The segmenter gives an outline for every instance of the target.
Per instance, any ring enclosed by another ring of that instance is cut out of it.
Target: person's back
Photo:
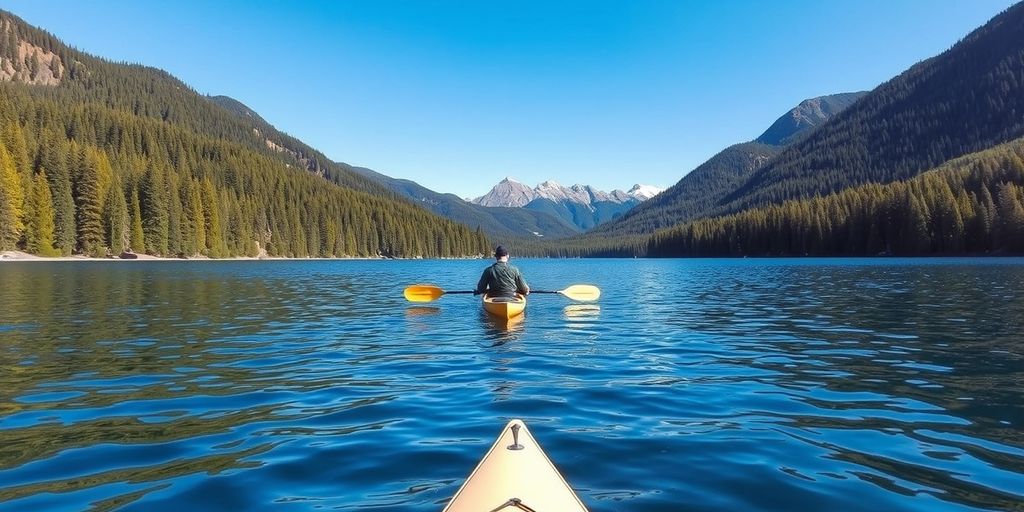
[[[519,270],[508,263],[508,253],[502,246],[498,246],[495,251],[496,263],[485,269],[474,292],[478,294],[485,293],[490,296],[499,297],[510,297],[518,293],[525,295],[529,294],[529,287]]]

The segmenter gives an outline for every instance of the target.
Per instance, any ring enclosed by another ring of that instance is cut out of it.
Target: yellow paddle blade
[[[415,285],[405,288],[404,295],[407,300],[413,302],[431,302],[441,297],[445,293],[444,290],[439,287],[432,285]]]
[[[591,285],[573,285],[558,292],[572,300],[583,301],[594,301],[599,299],[601,292],[598,287]]]

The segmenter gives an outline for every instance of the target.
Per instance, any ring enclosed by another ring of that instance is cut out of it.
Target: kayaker
[[[504,247],[499,245],[495,250],[496,263],[485,269],[477,285],[474,295],[485,293],[492,297],[514,297],[516,293],[528,295],[531,290],[519,270],[515,267],[508,264],[509,256],[508,252]]]

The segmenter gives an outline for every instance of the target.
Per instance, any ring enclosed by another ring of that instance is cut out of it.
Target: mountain
[[[1024,28],[1024,4],[1019,2],[969,34],[942,54],[919,63],[878,87],[803,138],[794,142],[713,207],[701,213],[705,215],[723,214],[787,200],[823,195],[863,183],[883,183],[909,178],[959,156],[988,148],[1024,135]]]
[[[532,201],[539,198],[547,199],[553,201],[569,201],[586,205],[608,201],[618,203],[639,202],[649,199],[662,191],[658,187],[647,185],[636,184],[627,193],[617,189],[609,193],[601,191],[591,186],[576,184],[569,187],[565,187],[552,180],[545,181],[532,188],[510,177],[506,177],[496,185],[486,194],[470,201],[474,204],[492,207],[525,207]]]
[[[496,239],[544,237],[545,238],[559,238],[579,234],[579,229],[555,216],[544,212],[514,207],[487,207],[469,203],[453,194],[442,194],[426,188],[411,180],[395,179],[367,168],[346,166],[355,172],[385,186],[392,191],[437,214],[472,227],[479,226],[487,236]]]
[[[759,137],[753,141],[736,144],[721,151],[689,173],[674,185],[651,200],[639,205],[616,221],[601,226],[586,236],[615,236],[647,233],[695,218],[716,207],[723,198],[743,185],[752,174],[779,154],[787,144],[799,139],[863,96],[867,92],[853,92],[807,99],[780,117]]]
[[[564,242],[578,255],[586,255],[588,244],[596,255],[617,251],[607,243],[607,238],[667,225],[666,220],[692,222],[676,224],[668,233],[654,236],[648,249],[667,255],[726,254],[876,254],[857,241],[876,240],[873,249],[906,254],[950,254],[974,247],[1019,252],[1021,247],[1007,242],[1007,233],[1024,234],[1024,214],[1018,176],[1008,174],[993,181],[991,176],[1021,168],[1018,151],[1002,151],[999,158],[981,158],[977,174],[946,181],[945,185],[932,179],[917,180],[907,189],[903,181],[960,156],[979,152],[1024,136],[1024,19],[1024,4],[1019,3],[1004,11],[941,54],[918,63],[861,98],[768,157],[737,185],[697,187],[689,175],[656,199],[642,205],[620,220]],[[956,240],[966,218],[982,224],[971,236],[991,236],[988,245],[965,239],[959,248],[946,242]],[[711,159],[737,158],[735,145]],[[861,231],[865,228],[889,230],[885,235]],[[770,133],[767,140],[787,140],[787,136]],[[622,250],[635,246],[635,238],[621,243]],[[949,206],[951,196],[958,204],[955,214]],[[546,254],[559,254],[559,248],[548,246]],[[862,185],[847,196],[842,191]],[[918,186],[932,189],[920,192],[913,189]],[[850,216],[865,217],[851,223]],[[714,195],[709,202],[700,195]],[[870,223],[863,218],[879,216]],[[998,218],[1002,226],[991,225]]]
[[[650,185],[635,184],[629,191],[625,192],[626,195],[633,197],[641,201],[645,201],[654,197],[664,191],[664,189]]]
[[[9,13],[0,12],[0,250],[21,249],[40,254],[118,254],[127,249],[151,254],[213,257],[268,254],[282,256],[454,256],[486,253],[490,244],[484,235],[412,204],[380,184],[327,159],[322,153],[279,131],[242,104],[224,97],[207,98],[164,71],[144,66],[113,63],[68,47],[54,36],[36,28]]]
[[[472,200],[471,203],[482,206],[493,207],[523,207],[538,196],[533,189],[526,185],[521,183],[510,177],[506,177],[494,187],[485,195]]]
[[[638,204],[658,194],[661,190],[653,186],[636,184],[627,192],[617,190],[605,192],[588,185],[575,184],[569,187],[565,187],[552,180],[543,182],[532,188],[508,176],[500,182],[485,195],[472,200],[473,204],[492,207],[511,207],[545,213],[557,217],[581,230],[585,230],[617,218]]]
[[[733,215],[700,219],[655,233],[650,239],[647,255],[655,257],[788,256],[835,256],[844,255],[875,256],[880,254],[905,255],[1024,254],[1024,137],[1008,143],[958,158],[908,180],[883,184],[872,183],[844,189],[826,196],[795,200],[749,209]]]
[[[800,104],[778,119],[760,136],[755,141],[763,144],[775,146],[787,146],[801,135],[824,123],[840,112],[844,110],[865,95],[868,91],[843,93],[804,100]]]

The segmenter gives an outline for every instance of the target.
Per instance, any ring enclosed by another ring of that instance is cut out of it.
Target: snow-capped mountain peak
[[[614,190],[610,193],[599,190],[590,185],[576,184],[566,187],[552,180],[547,180],[531,188],[507,176],[486,194],[470,201],[475,204],[490,207],[521,207],[555,215],[567,223],[583,230],[588,229],[621,215],[641,202],[654,196],[662,190],[656,187],[638,184],[628,191]]]
[[[588,185],[576,184],[566,187],[553,180],[546,180],[532,189],[511,177],[506,177],[486,194],[469,202],[484,206],[521,207],[540,197],[556,202],[570,202],[588,206],[601,202],[625,203],[632,201],[643,201],[661,192],[660,188],[648,185],[635,184],[628,192],[617,190],[605,192]]]
[[[641,201],[644,201],[653,197],[663,191],[664,189],[650,185],[635,184],[626,194]]]

